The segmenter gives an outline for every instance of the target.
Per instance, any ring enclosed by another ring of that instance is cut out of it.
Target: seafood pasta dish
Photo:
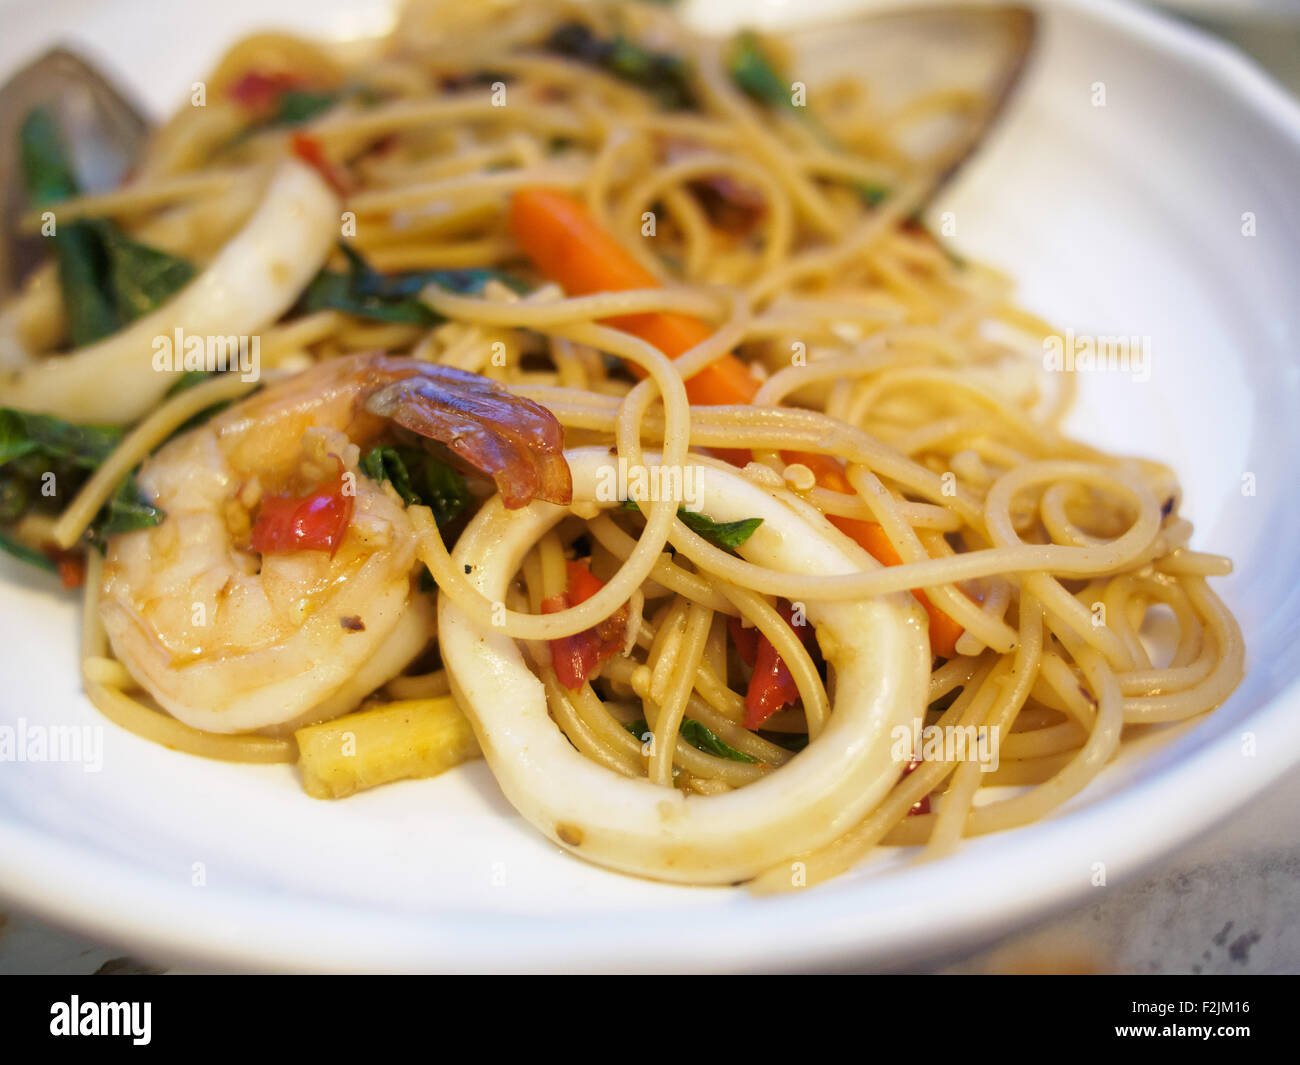
[[[993,107],[982,94],[941,84],[887,107],[869,74],[817,76],[779,35],[695,36],[663,5],[545,2],[405,5],[387,38],[336,45],[270,32],[236,43],[157,130],[121,186],[88,191],[56,113],[36,107],[20,128],[26,234],[46,236],[46,257],[0,311],[0,535],[7,550],[84,593],[81,676],[87,696],[108,720],[159,744],[157,758],[293,764],[307,793],[328,800],[484,758],[506,798],[537,830],[582,860],[648,878],[779,891],[824,881],[891,845],[939,858],[969,837],[1037,822],[1083,790],[1133,736],[1213,711],[1241,680],[1245,652],[1239,626],[1210,586],[1232,563],[1192,547],[1175,472],[1157,460],[1107,453],[1062,431],[1076,383],[1054,327],[1017,306],[1011,279],[956,252],[926,209],[956,159],[910,146],[917,125]]]

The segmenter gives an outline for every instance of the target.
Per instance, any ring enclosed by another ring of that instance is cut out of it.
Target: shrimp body
[[[416,431],[459,449],[467,427],[455,419],[462,395],[497,398],[498,389],[481,379],[410,360],[368,355],[331,360],[266,389],[167,444],[143,464],[137,477],[143,493],[166,513],[159,525],[113,537],[103,567],[100,613],[114,652],[137,681],[172,715],[195,728],[221,733],[292,728],[345,713],[407,666],[429,642],[434,631],[432,597],[416,589],[418,535],[405,505],[390,485],[373,482],[358,469],[362,449],[381,440],[395,422],[416,422]],[[345,529],[333,550],[309,549],[260,554],[249,545],[260,502],[300,484],[334,481],[356,490]],[[549,412],[529,405],[528,416],[550,418]]]

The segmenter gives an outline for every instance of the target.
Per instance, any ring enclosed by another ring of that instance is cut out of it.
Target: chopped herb
[[[395,447],[381,446],[372,449],[363,456],[360,465],[361,471],[376,482],[388,481],[407,505],[428,505],[440,527],[454,520],[470,502],[470,495],[463,474],[420,448],[400,446]]]
[[[757,760],[731,746],[717,736],[714,732],[697,720],[686,718],[682,721],[680,732],[687,741],[700,750],[722,758],[751,764],[755,764]]]
[[[241,145],[253,137],[266,131],[294,129],[303,125],[337,105],[345,95],[340,92],[289,88],[279,92],[269,104],[271,110],[258,109],[261,116],[252,121],[233,137],[227,146],[234,147]]]
[[[28,199],[34,207],[43,207],[59,202],[77,194],[79,189],[71,163],[67,155],[56,121],[46,109],[36,108],[26,115],[20,131],[20,144],[21,166]]]
[[[93,224],[106,251],[109,271],[108,286],[122,325],[141,317],[161,305],[194,278],[196,271],[192,264],[161,250],[133,240],[114,225],[97,219]]]
[[[263,80],[243,102],[254,109],[258,116],[231,140],[228,146],[234,147],[265,131],[292,129],[306,124],[346,100],[351,100],[368,109],[384,102],[388,97],[383,91],[364,84],[352,85],[339,90],[332,90],[285,86],[273,78]]]
[[[72,322],[70,329],[73,346],[85,346],[112,334],[165,303],[195,276],[193,264],[159,250],[132,240],[108,220],[87,220],[73,223],[71,228],[91,234],[87,242],[78,241],[77,247],[85,249],[89,243],[89,255],[103,264],[99,270],[75,268],[71,274],[61,268],[60,277]],[[88,323],[79,309],[84,300],[98,308],[95,319]],[[60,252],[61,266],[68,256]],[[63,238],[55,236],[56,247]]]
[[[716,522],[698,513],[679,508],[678,517],[688,528],[724,549],[733,550],[747,541],[764,521],[760,518],[752,518],[728,522]]]
[[[117,534],[155,526],[163,520],[165,512],[149,503],[144,497],[132,472],[124,478],[91,524],[90,531],[91,541],[103,551],[110,537]]]
[[[500,271],[488,268],[435,269],[385,274],[372,268],[356,250],[347,245],[340,246],[349,261],[351,274],[355,276],[357,290],[364,296],[395,299],[417,295],[430,283],[458,295],[478,295],[491,280],[499,281],[520,295],[526,293],[529,287],[526,282]]]
[[[54,248],[68,329],[74,344],[80,346],[113,332],[117,325],[117,316],[102,281],[105,270],[104,252],[93,227],[83,221],[66,223],[55,231]],[[35,207],[44,208],[75,195],[80,191],[73,169],[54,118],[45,109],[35,109],[26,116],[20,131],[20,149],[25,187],[29,202]]]
[[[726,58],[728,71],[732,80],[747,96],[764,107],[782,109],[794,115],[828,147],[838,148],[834,140],[808,107],[794,103],[793,82],[780,72],[767,54],[759,37],[753,31],[743,31],[732,40]],[[862,184],[858,188],[859,195],[866,199],[881,187]]]
[[[442,318],[418,298],[421,291],[431,284],[461,295],[477,294],[491,280],[499,280],[519,292],[526,288],[520,281],[498,271],[487,269],[445,269],[384,274],[372,268],[357,251],[345,243],[340,243],[340,248],[350,264],[347,273],[321,270],[309,285],[301,301],[303,309],[309,312],[332,309],[368,319],[406,324],[431,325],[441,322]]]
[[[762,518],[752,518],[728,522],[717,522],[697,512],[691,511],[682,506],[677,510],[677,517],[692,531],[709,540],[718,547],[728,550],[733,550],[746,542],[763,522]],[[625,500],[621,505],[621,509],[639,511],[640,509],[635,500]]]
[[[865,204],[874,207],[885,201],[892,194],[892,190],[886,186],[865,182],[858,182],[853,185],[855,191]]]
[[[927,706],[927,713],[936,716],[947,710],[955,701],[962,691],[962,686],[958,686],[932,702]]]
[[[429,308],[415,298],[388,299],[364,295],[357,291],[351,275],[322,270],[308,286],[302,299],[303,309],[308,312],[333,309],[367,319],[404,324],[429,325],[437,324],[441,319]]]
[[[734,83],[753,100],[765,106],[784,109],[794,114],[828,147],[837,151],[841,150],[835,139],[821,124],[807,107],[794,105],[792,93],[792,83],[780,73],[765,52],[757,35],[746,30],[733,39],[727,59],[729,73]],[[893,193],[888,186],[872,182],[859,181],[852,184],[853,190],[867,206],[877,207]]]
[[[803,733],[784,733],[765,730],[759,732],[760,736],[788,750],[795,752],[801,751],[808,745],[809,737]]]
[[[107,219],[81,219],[58,226],[53,239],[63,301],[72,343],[78,348],[108,336],[164,303],[194,277],[194,267],[187,261],[133,240]],[[47,110],[35,109],[27,115],[20,132],[22,167],[28,200],[42,209],[75,195],[81,190],[55,120]]]
[[[121,441],[123,433],[119,427],[102,425],[77,425],[52,416],[0,407],[0,466],[25,454],[35,454],[52,461],[58,461],[80,469],[91,470],[96,469]]]
[[[753,764],[758,761],[721,740],[711,729],[696,720],[684,717],[680,729],[680,736],[700,751],[729,760]],[[624,724],[624,728],[639,740],[643,740],[649,734],[653,732],[643,718]]]
[[[643,718],[639,718],[633,721],[624,723],[623,727],[635,737],[639,740],[644,741],[647,735],[651,735],[653,731],[648,725],[647,721]]]
[[[21,561],[51,573],[57,572],[57,567],[53,560],[41,552],[27,546],[0,532],[0,549]]]
[[[544,45],[547,50],[600,69],[647,92],[663,110],[683,110],[697,108],[697,103],[689,65],[682,57],[669,53],[657,52],[619,34],[610,39],[599,37],[584,22],[565,22],[553,30]]]
[[[182,372],[164,394],[169,398],[182,393],[204,382],[212,376],[212,372],[204,370],[187,370]]]
[[[69,337],[74,347],[86,346],[117,331],[120,323],[110,298],[99,281],[101,249],[93,229],[87,222],[74,222],[67,225],[53,238],[61,293]]]
[[[812,118],[805,109],[794,105],[791,82],[776,70],[775,66],[765,52],[757,35],[751,31],[743,31],[733,39],[727,57],[727,69],[734,83],[747,95],[757,102],[766,106],[789,109],[810,122]]]
[[[19,520],[26,511],[31,499],[29,486],[25,479],[16,475],[7,475],[0,479],[0,526],[9,525]]]
[[[289,89],[279,95],[274,112],[260,124],[265,128],[284,127],[301,125],[334,107],[342,99],[342,94],[336,92]]]
[[[51,416],[0,408],[0,466],[5,466],[3,523],[12,525],[38,502],[52,503],[71,495],[117,446],[124,432],[117,426],[77,425]],[[126,476],[91,524],[91,541],[101,547],[112,534],[159,524],[165,514],[144,500],[133,474]],[[57,493],[52,496],[44,491],[46,474],[53,474]]]

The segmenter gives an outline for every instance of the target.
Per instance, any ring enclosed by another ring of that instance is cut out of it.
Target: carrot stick
[[[570,296],[658,287],[658,282],[605,231],[580,202],[562,192],[544,188],[520,189],[512,199],[509,220],[510,231],[544,276],[559,283]],[[712,335],[713,330],[699,319],[674,313],[653,312],[612,317],[603,323],[642,338],[671,358],[677,358]],[[689,401],[699,406],[750,402],[759,386],[743,362],[728,354],[685,382]]]
[[[565,192],[541,187],[520,188],[512,197],[508,225],[515,240],[544,276],[561,285],[570,296],[656,287],[657,282],[589,213],[583,204]],[[677,358],[713,334],[708,324],[689,316],[664,311],[611,317],[602,323],[643,338],[670,358]],[[727,353],[685,382],[687,396],[694,406],[749,404],[761,386],[741,360]],[[899,565],[901,560],[878,523],[831,515],[830,521],[861,545],[883,565]],[[828,456],[786,451],[785,462],[807,464],[821,487],[848,494],[854,493],[840,462]],[[934,606],[921,590],[913,593],[929,614],[931,650],[943,657],[952,657],[962,627]],[[747,453],[735,453],[739,465],[748,459]]]
[[[892,566],[901,564],[902,560],[879,523],[837,515],[829,515],[828,520],[864,548],[883,565]],[[928,613],[931,646],[934,653],[946,658],[953,657],[957,640],[964,630],[956,621],[935,606],[922,590],[912,590],[915,596]],[[854,490],[838,460],[824,454],[784,452],[783,457],[787,463],[800,462],[811,469],[819,486],[832,491],[853,494]]]

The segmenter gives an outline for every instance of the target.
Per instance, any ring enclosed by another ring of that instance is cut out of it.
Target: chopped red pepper
[[[314,168],[329,185],[341,196],[348,196],[353,189],[353,180],[345,169],[329,161],[319,140],[313,136],[303,133],[294,133],[290,141],[291,151],[301,160]]]
[[[84,585],[86,569],[84,555],[71,551],[62,549],[49,542],[42,548],[43,552],[54,564],[64,589],[74,589]]]
[[[756,639],[753,661],[753,669],[747,693],[744,724],[747,729],[758,729],[770,717],[785,706],[797,702],[799,698],[798,689],[788,668],[767,638],[755,630],[756,638],[744,636],[745,630],[737,625],[732,625],[732,634],[742,658],[748,661],[743,640]],[[815,649],[815,639],[812,626],[805,622],[799,625],[794,624],[792,607],[783,601],[778,604],[778,612],[806,646]],[[737,629],[741,635],[737,640]]]
[[[566,689],[578,691],[598,666],[623,648],[625,642],[629,611],[625,604],[612,615],[591,628],[578,633],[549,641],[553,667],[560,682]],[[567,561],[567,591],[544,600],[541,607],[543,613],[554,613],[576,606],[589,599],[604,587],[604,583],[590,572],[586,561]]]
[[[287,495],[266,496],[261,500],[251,532],[250,547],[261,554],[282,554],[302,550],[326,550],[333,553],[342,541],[352,518],[355,500],[354,494],[345,490],[344,463],[336,458],[338,465],[338,477],[303,496]]]
[[[270,109],[285,92],[298,88],[303,84],[303,78],[299,75],[286,72],[265,73],[251,70],[243,75],[229,86],[226,91],[228,97],[247,108],[260,111]]]
[[[756,661],[758,642],[760,634],[757,628],[752,626],[746,628],[739,617],[733,616],[728,619],[729,631],[734,645],[740,658],[746,665],[753,667]]]

